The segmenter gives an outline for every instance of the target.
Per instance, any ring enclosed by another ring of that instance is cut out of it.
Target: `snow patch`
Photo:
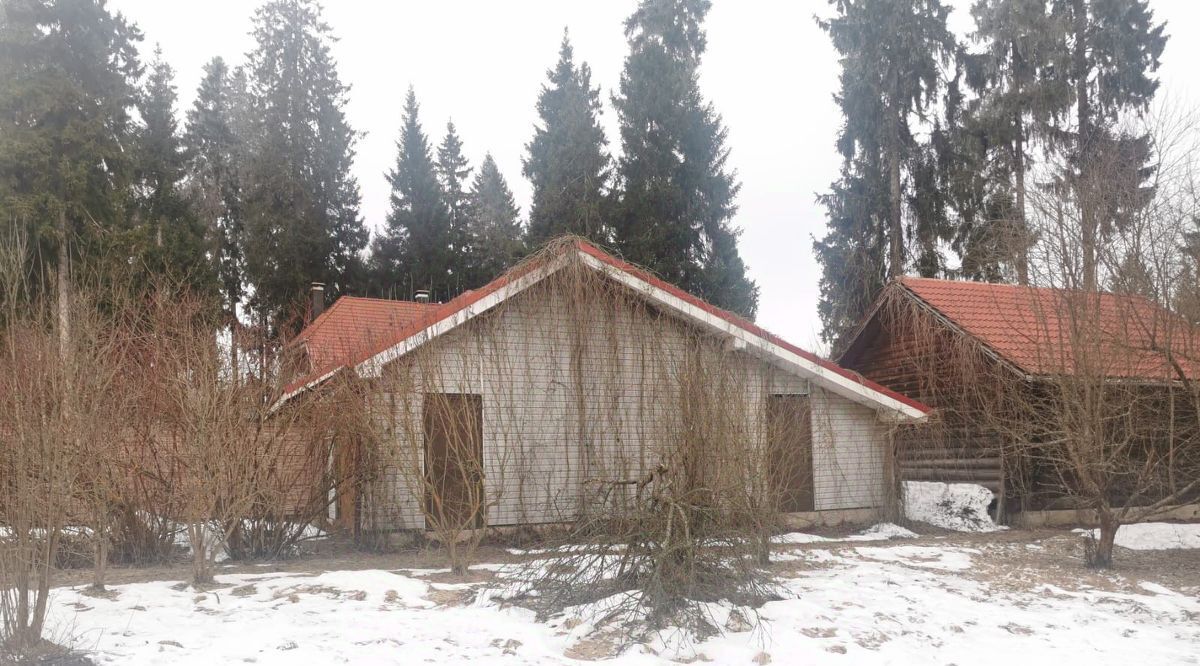
[[[1004,529],[993,522],[987,510],[994,497],[990,490],[981,485],[960,483],[920,482],[908,481],[903,484],[904,509],[906,518],[946,529],[964,532],[989,532]]]
[[[918,535],[910,530],[892,523],[880,523],[858,533],[852,540],[858,540],[858,536],[865,540],[884,540],[917,538]]]
[[[1146,523],[1120,525],[1115,538],[1114,545],[1133,550],[1147,550],[1195,549],[1200,547],[1200,524]],[[1099,539],[1099,530],[1075,529],[1076,533],[1091,533],[1093,538]]]
[[[800,532],[789,533],[773,536],[771,542],[777,544],[799,544],[833,542],[880,541],[884,540],[916,538],[917,534],[903,527],[890,523],[880,523],[854,534],[843,537],[826,537]]]
[[[980,552],[970,549],[956,549],[936,547],[910,546],[896,546],[894,547],[859,547],[854,549],[858,555],[872,560],[897,563],[907,566],[948,571],[961,571],[970,569],[972,565],[971,554]]]

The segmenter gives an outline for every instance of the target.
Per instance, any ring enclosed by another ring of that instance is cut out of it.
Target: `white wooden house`
[[[290,387],[286,400],[344,374],[366,382],[382,437],[379,448],[395,453],[365,499],[359,497],[354,520],[384,530],[424,529],[429,499],[419,480],[446,468],[446,457],[477,457],[479,472],[471,478],[487,503],[486,522],[494,526],[571,521],[589,484],[622,483],[661,463],[671,442],[712,436],[717,418],[721,437],[742,440],[748,456],[766,443],[786,452],[785,509],[815,520],[870,520],[887,496],[890,432],[895,424],[925,418],[928,408],[801,349],[738,316],[719,309],[580,240],[561,241],[487,285],[444,304],[343,297],[313,321],[297,340],[311,361],[308,374]],[[447,435],[465,443],[447,453]]]

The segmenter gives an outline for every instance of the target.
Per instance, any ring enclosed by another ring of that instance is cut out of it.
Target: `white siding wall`
[[[873,410],[826,391],[818,389],[812,395],[814,490],[814,507],[817,511],[874,507],[881,506],[884,498],[884,453],[888,435],[887,426],[876,419]]]
[[[485,489],[490,499],[489,523],[495,525],[568,521],[574,516],[582,488],[595,487],[597,482],[636,478],[659,461],[655,446],[665,432],[682,425],[676,388],[692,341],[684,324],[632,309],[571,309],[549,290],[536,287],[507,302],[501,310],[457,330],[386,368],[375,398],[378,417],[390,423],[395,444],[406,453],[394,457],[391,471],[375,486],[370,512],[375,528],[404,529],[423,527],[420,492],[397,466],[420,469],[422,390],[483,395]],[[882,427],[876,424],[875,412],[834,395],[813,391],[816,509],[873,506],[882,494]],[[740,352],[731,352],[746,360],[733,371],[745,414],[747,444],[761,443],[765,429],[765,393],[810,393],[808,380],[770,367]],[[572,316],[588,317],[584,349],[569,342],[577,332],[568,322]],[[580,408],[590,412],[585,419],[578,418]]]

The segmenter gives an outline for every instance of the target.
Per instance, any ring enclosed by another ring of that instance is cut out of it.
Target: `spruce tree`
[[[470,198],[467,190],[471,169],[467,160],[463,155],[463,144],[456,131],[454,124],[451,120],[447,125],[446,135],[438,149],[435,168],[442,190],[449,221],[448,239],[449,243],[448,271],[452,283],[462,282],[469,269],[467,265],[467,246],[469,242],[468,227]]]
[[[244,155],[243,137],[235,131],[238,121],[247,113],[244,87],[241,91],[234,86],[245,84],[244,74],[232,75],[222,58],[216,57],[206,64],[193,106],[188,112],[184,141],[188,150],[189,196],[196,214],[205,226],[207,251],[215,267],[224,312],[231,326],[237,328],[238,310],[245,293],[245,260],[242,251],[244,224],[242,212],[240,172]],[[231,346],[231,367],[238,368],[237,348],[237,344]]]
[[[739,185],[727,164],[726,129],[712,105],[705,102],[699,88],[698,68],[706,43],[702,23],[711,3],[707,0],[643,0],[624,26],[630,50],[614,102],[619,116],[623,152],[617,168],[620,189],[615,220],[617,245],[627,258],[646,267],[675,284],[721,307],[752,318],[757,307],[757,288],[747,276],[737,250],[738,230],[731,224]]]
[[[819,195],[818,200],[826,209],[828,231],[820,240],[814,240],[814,252],[822,267],[818,313],[822,322],[822,339],[831,344],[837,344],[845,332],[857,325],[887,281],[887,259],[889,246],[888,225],[889,191],[880,151],[864,151],[843,162],[839,178],[831,184],[829,192]]]
[[[197,293],[214,292],[214,272],[207,258],[203,225],[195,214],[183,190],[187,166],[187,156],[176,118],[175,109],[177,98],[173,69],[162,59],[161,49],[156,48],[145,86],[141,93],[138,105],[143,124],[138,137],[136,165],[136,212],[134,225],[127,237],[131,244],[127,251],[148,274],[168,274],[177,280],[182,280]]]
[[[357,181],[349,174],[358,134],[349,127],[344,111],[349,88],[340,82],[330,50],[333,38],[318,5],[311,0],[271,0],[255,12],[253,35],[257,44],[246,60],[250,103],[246,135],[255,139],[249,144],[242,179],[243,193],[245,275],[254,288],[252,304],[263,319],[278,326],[286,323],[293,328],[300,323],[294,316],[302,306],[311,281],[323,282],[332,296],[357,287],[362,277],[359,253],[368,240],[359,212],[360,196]]]
[[[829,233],[813,246],[823,267],[820,311],[823,322],[823,338],[832,343],[857,322],[886,279],[903,274],[907,265],[904,213],[908,208],[922,215],[912,223],[920,248],[936,248],[946,227],[939,219],[926,216],[940,204],[933,201],[931,146],[921,146],[913,135],[912,122],[936,102],[943,76],[942,68],[957,47],[945,21],[950,10],[938,0],[832,0],[837,15],[820,23],[841,57],[840,89],[835,98],[845,119],[836,145],[844,160],[840,178],[822,198],[829,218]],[[937,257],[928,254],[919,258],[925,270],[940,263]],[[886,239],[884,253],[878,246],[881,236]]]
[[[1045,142],[1052,122],[1066,113],[1071,91],[1059,73],[1065,60],[1061,47],[1065,33],[1065,21],[1051,14],[1048,0],[977,0],[970,9],[976,27],[970,38],[982,48],[970,57],[973,70],[966,80],[978,96],[965,111],[966,140],[972,142],[968,149],[976,159],[959,161],[960,166],[978,171],[985,168],[988,174],[979,201],[985,208],[968,213],[972,219],[961,226],[957,246],[964,259],[964,270],[969,277],[998,277],[1007,265],[1021,285],[1029,283],[1028,250],[1034,240],[1027,223],[1027,183],[1033,157],[1030,145]]]
[[[55,293],[62,351],[68,354],[71,332],[72,264],[105,255],[110,231],[127,220],[132,172],[131,150],[135,136],[130,114],[136,100],[136,86],[140,73],[135,44],[142,38],[136,28],[95,0],[3,0],[0,4],[0,199],[14,220],[26,225],[35,247],[29,255],[31,291]]]
[[[419,121],[419,107],[414,90],[410,87],[406,98],[396,164],[387,177],[392,189],[385,229],[373,242],[374,289],[381,294],[397,297],[410,297],[415,290],[429,290],[437,298],[447,298],[458,289],[449,272],[451,261],[450,217],[437,176],[437,172],[428,141]]]
[[[526,251],[518,208],[511,190],[490,153],[485,156],[470,190],[469,227],[469,263],[471,270],[466,287],[475,289],[496,277],[519,260]]]
[[[606,190],[610,177],[610,160],[606,151],[607,140],[599,123],[601,111],[599,88],[592,88],[590,67],[585,63],[576,66],[569,37],[565,30],[556,66],[547,72],[548,82],[542,87],[537,103],[539,122],[535,127],[533,139],[526,145],[527,155],[523,161],[523,173],[533,186],[529,232],[531,243],[538,244],[564,233],[576,234],[602,244],[611,243],[611,228],[605,219]]]
[[[1162,23],[1155,24],[1148,0],[1055,0],[1051,14],[1066,25],[1066,37],[1061,44],[1064,53],[1069,53],[1069,63],[1062,72],[1074,91],[1074,127],[1063,127],[1059,135],[1070,155],[1074,169],[1064,178],[1073,189],[1079,207],[1081,252],[1081,287],[1091,290],[1099,287],[1098,262],[1106,237],[1119,221],[1104,214],[1112,194],[1111,175],[1097,165],[1110,165],[1139,152],[1130,142],[1145,141],[1140,137],[1120,137],[1112,128],[1125,112],[1145,110],[1157,90],[1158,82],[1153,76],[1167,40]],[[1133,166],[1134,171],[1144,168],[1144,161]]]

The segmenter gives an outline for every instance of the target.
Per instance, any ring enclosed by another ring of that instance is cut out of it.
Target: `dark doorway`
[[[812,451],[812,422],[809,395],[772,395],[768,397],[767,412],[768,443],[770,450],[772,485],[776,493],[780,512],[805,512],[814,510],[814,493]]]
[[[485,505],[482,460],[482,400],[479,394],[430,393],[425,395],[423,414],[425,446],[424,470],[426,479],[425,504],[428,526],[437,525],[454,528],[483,528],[483,509]]]

